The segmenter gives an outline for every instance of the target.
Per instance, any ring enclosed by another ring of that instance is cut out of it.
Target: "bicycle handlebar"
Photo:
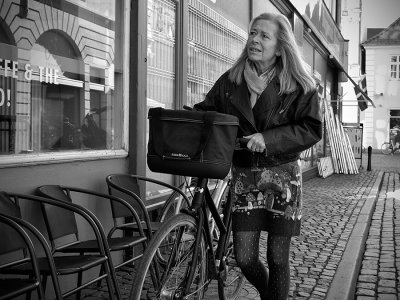
[[[247,147],[247,143],[248,143],[250,139],[242,137],[236,139],[235,148],[235,150],[247,150],[254,153],[255,152],[248,148]],[[186,110],[190,111],[194,109],[193,108],[189,106],[185,105],[183,105],[183,109]],[[264,153],[265,155],[265,150],[261,153]]]
[[[248,143],[250,139],[248,138],[240,137],[242,138],[237,138],[236,141],[235,150],[245,150],[249,151],[253,153],[257,153],[256,152],[252,150],[247,147],[247,143]],[[259,154],[267,155],[266,154],[266,150],[265,150]]]
[[[237,138],[236,141],[237,145],[238,143],[240,147],[243,148],[247,148],[247,143],[248,143],[250,139],[242,137],[241,138]]]

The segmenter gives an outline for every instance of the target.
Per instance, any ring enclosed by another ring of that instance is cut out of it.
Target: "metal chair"
[[[62,295],[57,275],[53,256],[51,252],[50,247],[48,243],[40,231],[30,223],[13,215],[18,215],[19,211],[14,209],[10,209],[6,212],[16,211],[16,214],[11,213],[11,215],[0,214],[1,217],[8,219],[24,229],[24,231],[31,234],[37,240],[44,251],[45,257],[35,257],[38,264],[38,271],[40,277],[40,263],[43,264],[45,259],[49,267],[50,273],[53,283],[55,298],[58,300],[62,300]],[[9,265],[4,267],[0,273],[19,274],[20,274],[20,271],[15,271],[12,266]],[[7,202],[12,205],[16,206],[7,200],[5,201],[4,199],[0,201],[0,207],[4,209],[4,204],[8,205]],[[39,297],[39,299],[44,299],[45,295],[45,286],[43,286],[43,283],[40,283],[43,291],[43,297]],[[30,277],[33,277],[35,270],[33,269],[27,272]],[[26,298],[29,299],[30,298],[30,294],[28,293]],[[2,193],[0,191],[0,197],[3,197]]]
[[[89,196],[84,198],[97,201],[106,200],[123,206],[133,220],[133,222],[125,226],[135,225],[138,229],[138,234],[135,236],[125,236],[119,237],[114,235],[120,227],[114,227],[107,233],[107,242],[110,252],[121,251],[126,251],[133,254],[133,248],[139,245],[145,248],[146,246],[147,238],[141,226],[139,217],[136,212],[129,203],[114,196],[101,193],[81,188],[56,185],[44,185],[37,188],[38,195],[62,201],[69,203],[73,203],[73,198],[87,196]],[[59,212],[59,209],[46,206],[42,206],[44,218],[49,235],[49,238],[52,244],[53,251],[67,253],[78,253],[82,254],[97,251],[98,247],[95,240],[80,240],[75,217],[72,213]],[[144,254],[140,252],[135,255],[126,255],[120,264],[114,264],[114,268],[116,269],[134,262]],[[74,242],[67,244],[57,244],[56,241],[68,235],[75,235]]]
[[[36,202],[47,209],[48,207],[57,208],[57,214],[61,214],[69,215],[73,213],[80,215],[90,226],[96,238],[97,249],[89,255],[55,255],[55,251],[51,251],[50,247],[41,233],[37,229],[35,236],[43,243],[47,243],[44,247],[46,253],[51,256],[50,262],[47,257],[42,257],[38,258],[39,271],[43,278],[42,282],[43,290],[45,290],[47,277],[51,275],[53,282],[59,282],[58,277],[63,275],[78,274],[78,279],[77,286],[59,295],[60,298],[64,298],[76,293],[77,299],[80,299],[80,293],[82,289],[94,283],[106,278],[108,289],[110,299],[114,299],[114,291],[118,300],[122,298],[117,286],[116,278],[110,255],[108,244],[100,223],[94,214],[82,207],[73,203],[68,203],[44,197],[12,193],[0,192],[0,210],[3,214],[13,217],[17,219],[21,217],[21,212],[19,202],[23,200]],[[32,274],[32,269],[28,264],[18,265],[6,269],[7,273],[12,274]],[[82,277],[82,273],[90,270],[96,267],[100,267],[104,269],[105,273],[99,276],[83,282]],[[35,229],[30,228],[31,232],[35,233]],[[52,264],[54,264],[55,272],[52,268]],[[57,295],[57,284],[55,288]],[[62,225],[69,227],[69,224]]]
[[[170,209],[172,210],[171,214],[179,212],[174,209],[178,198],[180,202],[179,207],[189,207],[189,200],[187,196],[184,192],[183,185],[176,187],[160,181],[142,176],[129,174],[111,174],[106,177],[106,181],[108,188],[109,194],[123,199],[136,209],[140,217],[142,226],[149,240],[150,240],[154,232],[158,230],[168,214]],[[171,192],[166,194],[166,200],[157,220],[153,221],[151,220],[145,204],[141,197],[139,186],[139,181],[142,181],[158,185]],[[118,203],[111,203],[112,213],[114,220],[114,227],[129,232],[137,232],[138,230],[137,224],[125,224],[119,225],[118,220],[129,218],[129,211]]]
[[[16,222],[4,215],[0,214],[0,234],[2,241],[0,244],[0,274],[4,269],[23,264],[29,264],[32,269],[32,275],[27,278],[15,277],[8,277],[0,278],[0,300],[12,299],[24,294],[30,296],[31,292],[36,291],[39,299],[44,299],[44,293],[40,280],[40,276],[36,253],[32,242],[26,231]],[[8,259],[5,258],[7,255]]]

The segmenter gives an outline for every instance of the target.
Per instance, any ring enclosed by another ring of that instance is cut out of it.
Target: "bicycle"
[[[170,217],[156,233],[150,241],[144,253],[135,276],[130,296],[131,300],[148,299],[202,299],[211,281],[217,279],[219,299],[226,300],[232,300],[237,299],[244,284],[245,279],[234,259],[233,246],[231,234],[232,218],[232,208],[233,200],[230,196],[230,180],[229,176],[222,181],[213,200],[208,186],[209,178],[197,178],[191,203],[188,208],[183,208],[180,213]]]
[[[384,142],[381,147],[381,150],[383,154],[387,155],[391,154],[395,154],[396,152],[400,152],[400,147],[394,148],[394,152],[393,150],[393,146],[391,142]]]
[[[189,176],[184,176],[183,181],[177,188],[188,197],[183,197],[181,194],[176,197],[176,193],[172,193],[166,201],[163,207],[160,212],[158,220],[161,222],[163,222],[172,216],[178,214],[181,210],[189,207],[192,200],[194,196],[194,191],[196,184],[197,179]],[[228,184],[229,180],[229,175],[222,180],[212,180],[212,182],[209,182],[209,189],[212,190],[211,195],[214,203],[217,203],[217,208],[221,202],[222,198],[227,191]],[[213,231],[213,236],[218,236],[218,229],[215,225],[215,221],[209,215],[210,227],[212,233]]]

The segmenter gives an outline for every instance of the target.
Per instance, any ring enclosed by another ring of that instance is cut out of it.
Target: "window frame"
[[[126,0],[122,1],[117,0],[115,3],[116,9],[116,20],[122,20],[116,23],[116,27],[115,31],[120,33],[121,40],[124,47],[116,50],[116,54],[114,74],[115,81],[114,84],[116,88],[115,90],[114,99],[122,99],[119,109],[123,114],[123,118],[117,126],[121,128],[121,149],[79,150],[63,150],[55,152],[22,153],[20,154],[8,154],[0,155],[0,169],[5,168],[38,165],[43,165],[79,161],[86,161],[125,158],[128,157],[129,146],[129,122],[128,118],[129,98],[129,76],[130,72],[129,63],[130,35],[129,29],[131,16],[130,5],[130,1]],[[94,83],[85,81],[83,85],[93,86]]]
[[[395,81],[393,80],[399,81],[400,79],[400,54],[395,54],[397,55],[390,55],[389,66],[389,80],[391,81]],[[392,66],[396,66],[396,70],[392,71]],[[396,62],[392,62],[392,60],[395,56],[396,60]],[[393,72],[395,76],[393,78],[392,76]]]

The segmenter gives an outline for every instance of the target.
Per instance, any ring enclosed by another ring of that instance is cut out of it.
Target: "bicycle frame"
[[[231,213],[234,197],[230,197],[231,183],[231,176],[229,175],[222,180],[215,181],[216,186],[213,179],[199,178],[195,181],[191,181],[184,188],[190,200],[177,211],[180,212],[172,216],[165,221],[165,225],[158,230],[150,241],[136,272],[136,277],[131,290],[130,299],[135,300],[143,298],[148,299],[199,299],[207,294],[209,284],[216,279],[218,288],[218,294],[221,299],[238,299],[245,280],[234,258],[231,230],[232,226]],[[171,202],[174,206],[177,202]],[[170,198],[174,200],[178,198]]]
[[[198,230],[196,235],[195,246],[192,265],[195,266],[197,262],[202,231],[204,231],[206,238],[208,263],[207,261],[209,270],[208,275],[212,275],[207,279],[218,279],[218,269],[227,240],[227,233],[229,232],[231,224],[231,209],[232,202],[231,197],[228,197],[227,205],[224,209],[226,212],[222,221],[208,187],[208,179],[204,178],[199,178],[194,191],[194,195],[191,206],[187,209],[184,209],[180,212],[188,214],[196,218],[198,228],[202,228],[202,230]],[[213,249],[211,232],[209,222],[205,222],[207,214],[207,207],[221,234],[215,254]],[[185,280],[184,295],[188,292],[195,272],[194,268],[191,268]]]
[[[381,147],[381,149],[382,153],[386,155],[391,154],[395,154],[396,152],[400,152],[400,147],[395,147],[397,146],[393,145],[392,141],[388,141],[390,142],[384,142]]]

